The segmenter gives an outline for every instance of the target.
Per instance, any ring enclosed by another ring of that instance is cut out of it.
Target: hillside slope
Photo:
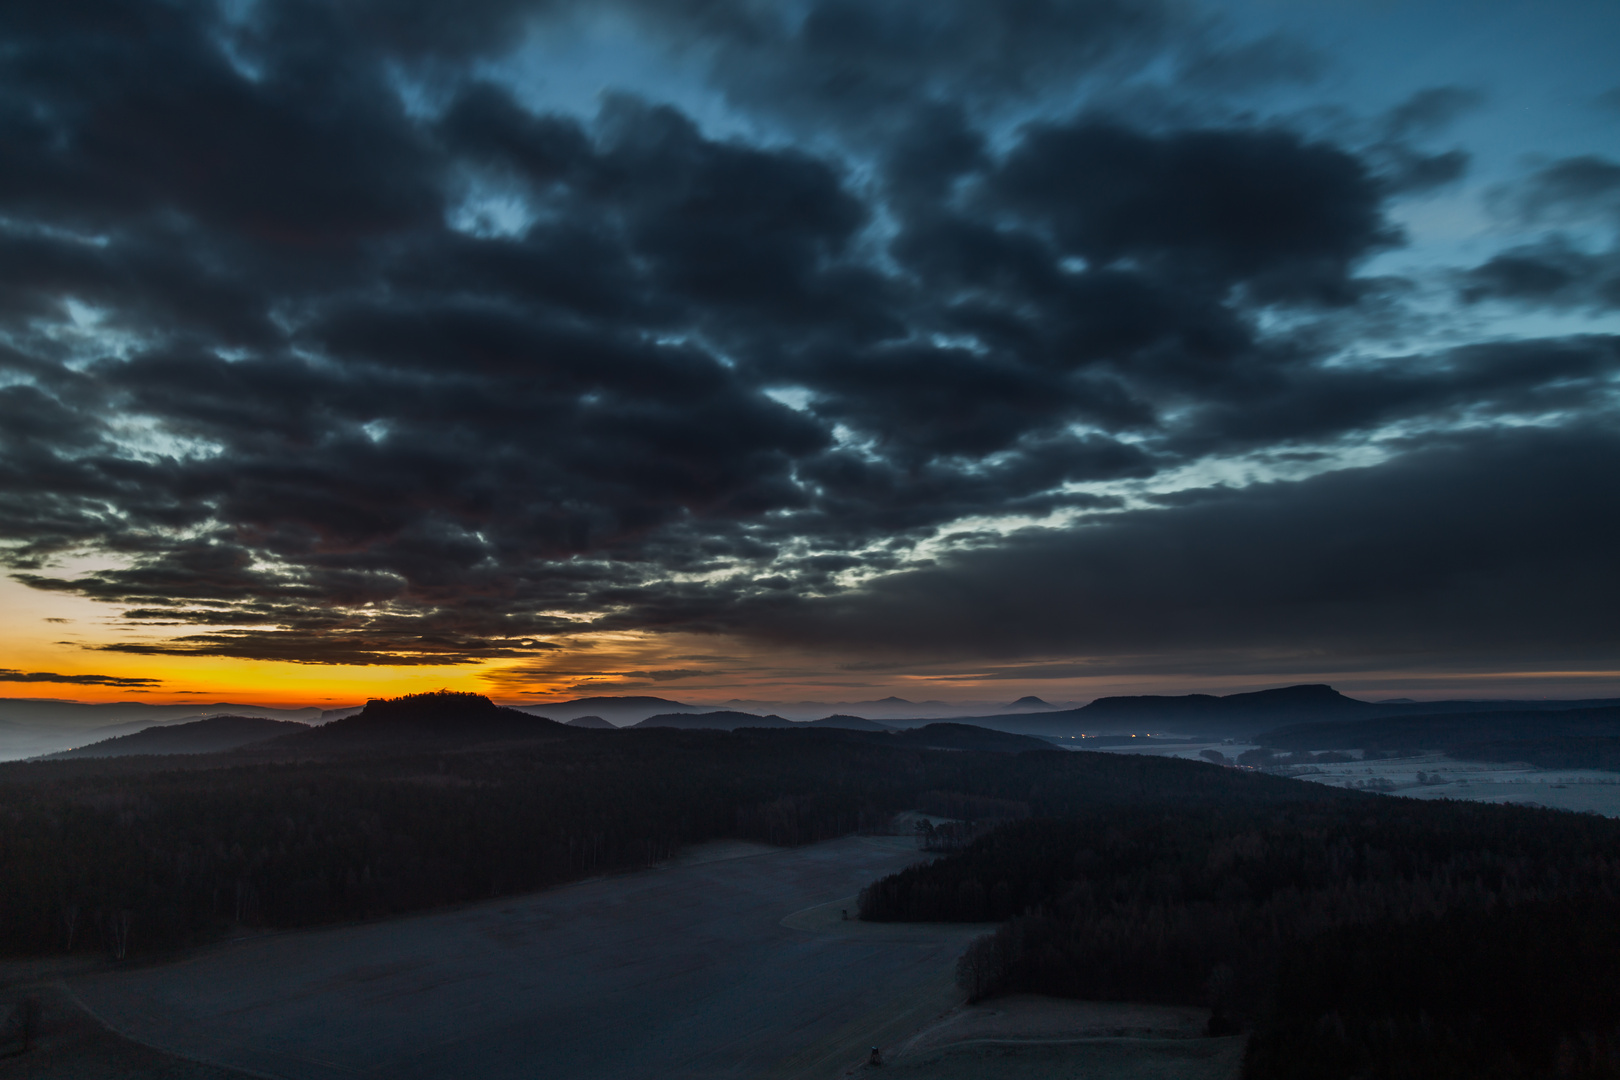
[[[222,752],[285,735],[306,731],[309,725],[296,722],[258,717],[227,715],[206,718],[182,724],[149,727],[135,733],[102,740],[83,746],[43,756],[45,760],[143,755],[202,754]]]

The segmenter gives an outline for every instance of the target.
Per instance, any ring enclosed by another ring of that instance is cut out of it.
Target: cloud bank
[[[71,3],[9,4],[0,23],[0,520],[11,570],[28,585],[114,604],[131,634],[94,646],[111,652],[355,664],[526,663],[593,631],[693,632],[814,651],[963,657],[1159,657],[1165,665],[1310,654],[1348,664],[1395,655],[1447,663],[1614,656],[1616,478],[1614,391],[1620,344],[1604,334],[1394,346],[1437,318],[1417,305],[1421,283],[1367,273],[1371,260],[1406,243],[1391,205],[1466,174],[1468,155],[1425,143],[1478,96],[1443,87],[1406,103],[1361,141],[1240,107],[1255,86],[1310,82],[1324,61],[1286,38],[1237,40],[1217,21],[1177,4],[1096,0],[987,3],[621,4],[614,10],[662,55],[687,59],[757,136],[716,135],[675,105],[611,92],[592,116],[535,109],[500,71],[523,40],[598,16],[581,4],[341,4]],[[1448,273],[1454,312],[1505,303],[1553,311],[1620,307],[1614,248],[1592,244],[1615,221],[1620,165],[1589,155],[1550,163],[1498,198],[1500,212],[1546,235]],[[106,568],[69,575],[61,560],[88,552]]]

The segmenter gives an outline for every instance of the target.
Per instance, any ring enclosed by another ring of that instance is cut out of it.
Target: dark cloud
[[[1427,88],[1417,92],[1395,107],[1384,117],[1385,137],[1392,140],[1404,140],[1434,136],[1441,133],[1464,115],[1481,107],[1485,101],[1485,94],[1477,88],[1458,86],[1441,86]]]
[[[1437,438],[1386,464],[1322,475],[1302,482],[1208,489],[1172,508],[1124,512],[1077,530],[1030,530],[990,549],[953,555],[934,567],[894,575],[858,594],[751,612],[747,632],[798,645],[943,658],[1076,655],[1101,659],[1079,674],[1095,674],[1148,657],[1185,669],[1208,663],[1259,663],[1275,670],[1296,662],[1449,664],[1504,660],[1611,663],[1620,635],[1608,613],[1620,598],[1620,577],[1611,554],[1620,533],[1620,443],[1611,430],[1530,430]]]
[[[1540,243],[1515,247],[1496,255],[1463,275],[1461,293],[1465,301],[1499,300],[1559,308],[1620,309],[1620,250],[1592,253],[1575,248],[1564,239],[1555,237]]]
[[[1554,222],[1610,217],[1620,213],[1620,164],[1594,155],[1583,155],[1558,160],[1541,168],[1526,180],[1497,192],[1497,204],[1527,223]]]
[[[1498,210],[1521,225],[1607,224],[1613,230],[1607,250],[1592,250],[1561,231],[1549,232],[1539,241],[1509,248],[1461,275],[1461,295],[1465,301],[1500,300],[1526,305],[1559,308],[1620,309],[1620,165],[1600,157],[1588,155],[1562,159],[1544,166],[1523,182],[1497,190],[1494,201]]]
[[[1314,74],[1318,60],[1283,39],[1237,40],[1178,5],[1132,0],[864,4],[819,0],[802,8],[707,2],[619,5],[663,47],[692,50],[764,135],[721,139],[670,105],[610,94],[593,120],[533,112],[479,62],[507,54],[533,26],[597,16],[584,4],[337,3],[128,5],[75,0],[0,9],[0,491],[5,558],[26,585],[115,604],[130,637],[96,646],[135,655],[210,655],[316,663],[434,665],[497,659],[544,668],[559,640],[593,629],[770,632],[781,612],[877,608],[921,579],[971,601],[977,567],[1009,559],[1052,565],[1041,540],[1003,535],[988,519],[1109,514],[1060,537],[1141,536],[1144,551],[1168,551],[1157,530],[1198,529],[1223,506],[1274,504],[1277,529],[1337,480],[1263,486],[1244,498],[1164,497],[1160,509],[1121,512],[1128,490],[1230,453],[1294,463],[1352,451],[1376,432],[1593,412],[1615,364],[1609,339],[1497,345],[1388,358],[1346,354],[1335,329],[1387,317],[1398,288],[1363,277],[1366,261],[1401,240],[1385,214],[1391,194],[1458,176],[1462,159],[1415,148],[1473,102],[1457,88],[1426,91],[1389,114],[1371,151],[1220,111],[1220,122],[1056,105],[1020,129],[991,124],[1004,110],[1156,70],[1202,97]],[[1549,167],[1515,204],[1550,221],[1606,204],[1605,162],[1581,159]],[[614,676],[654,682],[709,672],[640,662]],[[62,571],[70,553],[95,554],[95,571]]]
[[[1191,89],[1204,92],[1238,92],[1285,83],[1308,83],[1318,79],[1328,65],[1327,58],[1317,50],[1296,39],[1279,33],[1256,39],[1237,42],[1196,40],[1184,51],[1178,73],[1180,82]]]
[[[1473,87],[1443,86],[1422,89],[1385,113],[1374,125],[1373,136],[1362,152],[1387,192],[1402,195],[1424,194],[1462,179],[1471,164],[1471,155],[1460,147],[1433,152],[1425,144],[1442,134],[1461,117],[1485,104],[1485,94]]]
[[[717,81],[744,108],[761,108],[805,126],[879,134],[933,101],[959,99],[977,106],[1027,100],[1055,86],[1068,86],[1107,71],[1133,70],[1192,29],[1174,5],[1154,0],[1031,0],[988,5],[964,0],[903,0],[876,6],[851,0],[815,0],[795,22],[782,8],[779,17],[729,22],[714,64]],[[686,24],[714,40],[711,19]],[[705,14],[729,5],[704,5]]]
[[[1064,251],[1102,267],[1128,260],[1168,276],[1208,277],[1214,287],[1245,284],[1266,298],[1344,301],[1351,293],[1347,273],[1355,261],[1395,238],[1382,220],[1378,194],[1360,161],[1338,148],[1306,141],[1286,131],[1221,130],[1184,132],[1160,138],[1106,123],[1082,122],[1075,125],[1034,127],[989,183],[995,200],[1011,212],[1049,227]]]
[[[54,683],[89,686],[106,686],[120,688],[153,687],[161,685],[161,680],[152,678],[114,676],[94,674],[65,675],[47,672],[24,672],[13,669],[0,669],[0,682],[35,683]]]

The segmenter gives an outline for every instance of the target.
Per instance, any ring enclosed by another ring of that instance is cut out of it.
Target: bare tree
[[[62,915],[66,931],[66,951],[71,953],[74,943],[79,913],[78,905],[70,902],[63,906]]]
[[[17,1007],[22,1048],[24,1052],[31,1050],[38,1035],[42,1010],[41,998],[31,995],[23,998]]]
[[[38,1035],[42,1010],[41,1001],[37,996],[29,995],[24,997],[13,1007],[0,1025],[0,1057],[10,1057],[31,1050]]]
[[[111,919],[110,928],[113,958],[121,961],[127,955],[128,937],[132,914],[128,909],[121,909]]]

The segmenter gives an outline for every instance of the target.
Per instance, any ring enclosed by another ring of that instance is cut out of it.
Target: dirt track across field
[[[222,947],[181,963],[80,976],[70,986],[86,1006],[118,1033],[186,1057],[291,1080],[361,1077],[602,1078],[690,1077],[807,1080],[844,1075],[875,1044],[893,1046],[958,1002],[950,977],[956,956],[984,927],[871,925],[841,919],[861,885],[921,858],[907,839],[854,837],[792,850],[735,847],[666,868],[586,882],[545,893],[396,921],[266,937]]]
[[[1206,1038],[1209,1011],[1203,1008],[1056,999],[1021,993],[957,1008],[911,1036],[885,1057],[884,1076],[919,1080],[1073,1080],[1238,1080],[1246,1037]]]

